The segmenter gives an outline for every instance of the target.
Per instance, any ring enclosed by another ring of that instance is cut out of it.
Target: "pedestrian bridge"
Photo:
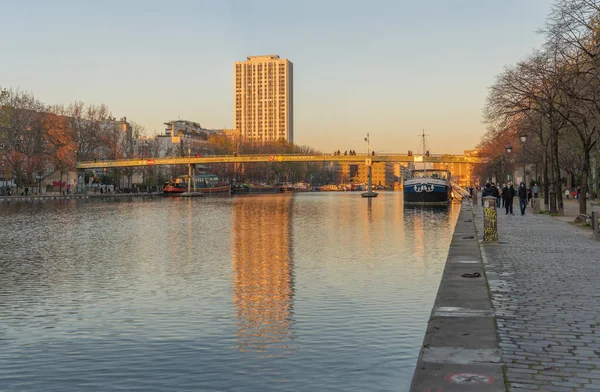
[[[448,155],[450,154],[425,156],[419,155],[384,154],[369,155],[365,154],[349,155],[335,155],[331,154],[315,155],[275,154],[249,154],[245,155],[223,155],[152,158],[141,158],[110,160],[101,160],[77,162],[76,169],[111,168],[138,167],[160,165],[179,165],[202,164],[235,163],[286,162],[309,162],[313,163],[324,162],[332,162],[356,164],[368,164],[382,162],[406,162],[449,163],[460,163],[477,164],[486,162],[483,158],[463,155]]]

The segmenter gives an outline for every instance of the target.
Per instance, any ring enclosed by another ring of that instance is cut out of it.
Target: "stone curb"
[[[442,392],[475,391],[506,392],[501,355],[498,343],[495,319],[486,279],[470,200],[463,201],[450,246],[444,270],[433,309],[429,321],[411,385],[410,392]],[[463,277],[462,274],[479,274],[479,277]]]

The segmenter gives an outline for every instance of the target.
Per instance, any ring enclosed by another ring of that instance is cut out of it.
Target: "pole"
[[[191,165],[192,164],[188,163],[188,187],[187,192],[189,193],[191,190],[191,183],[192,179],[191,174]]]
[[[368,187],[367,191],[370,193],[372,190],[372,166],[371,163],[368,167]],[[370,136],[368,132],[367,135],[367,159],[369,159],[371,155],[370,152]]]
[[[525,168],[526,170],[525,155],[525,142],[522,143],[523,155],[523,181],[526,187],[527,187],[526,179]]]
[[[552,154],[553,149],[554,137],[554,132],[552,132],[550,138],[551,151],[550,156],[550,173],[549,196],[550,200],[549,207],[550,210],[549,213],[554,214],[558,213],[557,207],[556,192],[555,176],[554,167],[555,163],[554,158],[554,154]]]

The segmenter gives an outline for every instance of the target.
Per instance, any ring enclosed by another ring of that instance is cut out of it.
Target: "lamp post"
[[[526,179],[526,175],[525,171],[526,171],[525,151],[525,143],[527,138],[526,134],[521,134],[520,136],[520,140],[522,144],[523,156],[523,182],[527,187]]]
[[[367,133],[367,137],[363,139],[367,144],[367,157],[365,161],[366,167],[367,165],[368,175],[368,187],[367,192],[362,193],[361,196],[364,197],[370,198],[375,197],[377,197],[378,193],[372,191],[372,165],[370,149],[370,142],[369,133]]]
[[[507,144],[505,148],[506,152],[510,155],[510,154],[512,151],[512,146],[509,144]],[[508,181],[510,181],[510,173],[509,176]]]

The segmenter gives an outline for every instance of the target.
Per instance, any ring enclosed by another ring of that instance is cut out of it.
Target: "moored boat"
[[[245,183],[243,184],[238,184],[232,187],[232,193],[237,195],[238,194],[242,195],[245,194],[270,194],[279,193],[283,192],[283,188],[277,185],[261,184],[249,184]]]
[[[228,183],[220,181],[219,177],[213,174],[200,174],[193,177],[193,182],[188,186],[189,176],[179,176],[168,181],[163,187],[163,194],[167,196],[180,196],[188,191],[198,193],[209,195],[210,194],[228,194],[230,191],[230,187]]]
[[[448,205],[452,198],[452,187],[450,183],[450,173],[446,170],[427,169],[426,157],[430,155],[426,145],[425,135],[423,131],[422,137],[423,157],[423,169],[414,169],[408,172],[409,176],[404,182],[404,204],[411,205]]]
[[[448,180],[449,176],[448,172],[444,170],[411,170],[411,178],[404,180],[404,203],[416,205],[447,205],[451,199],[452,192],[452,188]]]

